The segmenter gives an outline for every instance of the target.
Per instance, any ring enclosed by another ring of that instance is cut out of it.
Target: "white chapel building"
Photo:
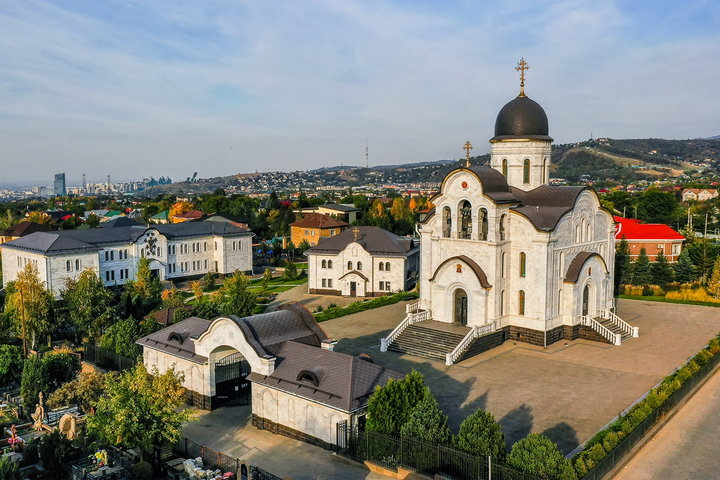
[[[461,360],[470,349],[474,354],[510,339],[545,345],[563,339],[586,338],[616,344],[638,332],[613,314],[614,221],[611,213],[602,208],[594,190],[580,186],[548,186],[552,139],[549,135],[548,120],[543,108],[525,95],[522,86],[520,94],[501,109],[495,122],[495,134],[491,141],[491,166],[467,166],[450,172],[443,180],[439,193],[430,200],[436,208],[419,226],[421,241],[419,302],[408,308],[408,316],[382,343],[381,348],[416,354],[418,345],[413,345],[413,323],[422,322],[427,329],[438,322],[456,325],[457,341],[446,343],[444,352],[428,352],[430,357],[444,356],[447,364]],[[484,347],[472,348],[485,335]]]

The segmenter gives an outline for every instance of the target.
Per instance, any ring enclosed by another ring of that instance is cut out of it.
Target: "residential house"
[[[317,245],[321,238],[328,238],[340,234],[348,228],[348,223],[330,216],[316,213],[312,213],[304,216],[300,219],[290,224],[291,232],[291,240],[296,247],[300,245],[303,241],[307,241],[310,246]]]
[[[651,261],[654,261],[661,250],[669,262],[676,262],[681,252],[685,237],[666,224],[648,224],[636,219],[631,219],[615,216],[614,219],[616,223],[615,234],[615,244],[620,243],[624,238],[629,244],[631,260],[636,260],[643,247]]]

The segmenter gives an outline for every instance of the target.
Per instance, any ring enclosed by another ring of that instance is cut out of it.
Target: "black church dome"
[[[520,95],[505,105],[500,111],[496,119],[494,136],[491,141],[519,139],[546,140],[553,141],[548,135],[549,131],[547,115],[543,109],[538,103],[523,95]]]

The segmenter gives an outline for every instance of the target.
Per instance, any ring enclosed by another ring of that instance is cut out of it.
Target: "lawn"
[[[644,300],[649,301],[671,303],[693,305],[716,307],[720,307],[720,303],[698,301],[682,300],[668,299],[664,296],[637,296],[620,294],[618,298],[634,300]]]

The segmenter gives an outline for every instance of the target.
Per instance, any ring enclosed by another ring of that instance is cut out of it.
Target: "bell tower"
[[[542,107],[525,95],[525,72],[530,68],[523,58],[515,69],[520,72],[520,91],[517,97],[505,105],[500,111],[496,119],[494,136],[491,140],[491,167],[501,172],[506,178],[509,185],[527,191],[548,183],[551,158],[551,144],[553,140],[548,134],[548,119]]]

